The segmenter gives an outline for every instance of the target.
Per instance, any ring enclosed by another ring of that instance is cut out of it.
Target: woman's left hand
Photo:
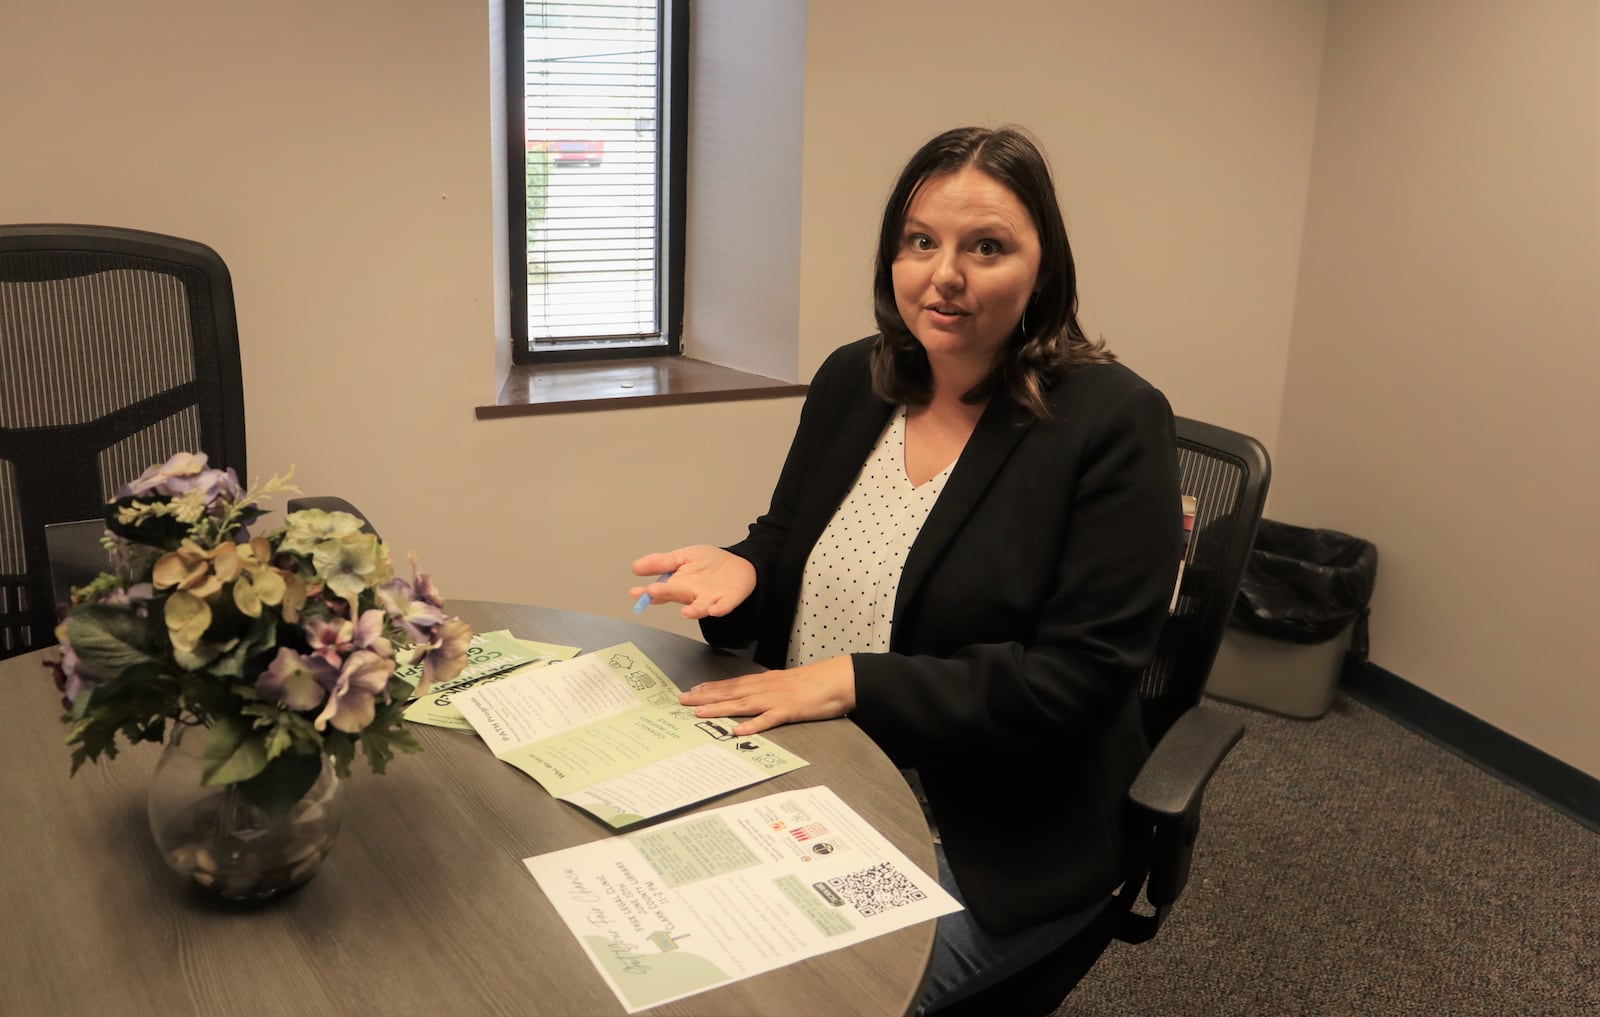
[[[695,715],[705,717],[749,717],[733,728],[733,734],[739,736],[757,733],[787,723],[835,718],[849,713],[856,706],[853,664],[850,656],[840,656],[790,669],[776,670],[729,679],[703,683],[679,695],[681,705],[696,707]]]

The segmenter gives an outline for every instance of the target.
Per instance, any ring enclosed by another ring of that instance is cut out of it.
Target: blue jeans
[[[968,909],[938,917],[934,946],[915,1013],[934,1014],[938,1007],[956,1002],[1032,965],[1087,926],[1104,907],[1106,900],[1087,910],[1004,936],[995,936],[980,928]],[[942,844],[935,844],[939,880],[944,889],[966,904],[950,870]]]

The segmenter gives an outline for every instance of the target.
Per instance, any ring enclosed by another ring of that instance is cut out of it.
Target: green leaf
[[[324,748],[333,758],[336,772],[339,777],[346,778],[350,776],[352,763],[355,755],[355,739],[348,734],[330,727],[324,732]],[[363,735],[363,739],[372,732],[370,728]]]
[[[237,717],[222,716],[214,718],[206,738],[205,751],[206,762],[202,774],[202,783],[212,786],[243,782],[261,773],[268,763],[262,739],[253,732]]]
[[[115,738],[119,733],[131,742],[160,739],[164,729],[165,719],[171,712],[174,695],[171,681],[150,664],[130,666],[117,681],[93,689],[92,694],[81,696],[71,712],[63,718],[68,725],[66,743],[77,747],[73,754],[74,772],[83,762],[97,760],[102,754],[114,758],[116,754]]]
[[[221,680],[207,673],[197,671],[183,672],[175,679],[180,686],[180,692],[176,697],[184,709],[209,726],[213,717],[233,717],[238,711],[234,691],[237,686],[233,683]]]
[[[133,665],[153,663],[147,622],[130,609],[109,605],[91,604],[78,606],[69,616],[67,622],[67,637],[86,672],[111,679]]]
[[[82,719],[87,713],[93,703],[96,688],[90,687],[83,690],[72,703],[69,713],[63,719],[69,722],[74,722]]]
[[[362,732],[361,743],[371,770],[376,774],[384,773],[388,762],[392,759],[397,751],[410,754],[421,752],[422,747],[412,732],[402,721],[404,702],[393,702],[379,713],[372,723]]]
[[[248,799],[271,814],[281,814],[307,793],[321,772],[322,760],[318,754],[297,752],[279,755],[255,777],[238,783],[240,790]]]
[[[97,760],[102,753],[112,758],[116,755],[115,739],[117,725],[97,722],[98,718],[90,715],[69,727],[65,740],[68,745],[77,745],[73,757],[72,773],[75,774],[83,762]]]
[[[201,639],[192,649],[186,649],[174,644],[172,651],[174,662],[186,670],[194,672],[206,671],[222,650],[221,645]]]
[[[266,736],[264,745],[267,758],[269,763],[293,746],[294,738],[287,728],[283,726],[274,726]]]
[[[254,668],[251,663],[253,659],[264,654],[275,647],[277,642],[276,623],[269,617],[264,616],[252,619],[241,619],[246,622],[240,637],[233,645],[228,647],[206,667],[206,671],[219,676],[254,681],[264,667]],[[257,673],[246,673],[253,670]]]

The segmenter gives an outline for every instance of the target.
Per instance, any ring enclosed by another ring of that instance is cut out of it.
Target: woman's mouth
[[[971,313],[958,305],[950,304],[927,305],[926,310],[932,315],[936,322],[943,323],[950,323]]]

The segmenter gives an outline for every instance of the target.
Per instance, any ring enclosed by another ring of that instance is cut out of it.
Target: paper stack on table
[[[679,706],[677,686],[632,643],[624,643],[568,660],[521,668],[489,682],[452,693],[452,703],[499,758],[531,775],[554,796],[579,806],[617,829],[807,765],[805,760],[763,736],[734,737],[731,719],[697,718],[691,708]]]
[[[630,1014],[962,909],[960,904],[828,788],[812,787],[715,808],[629,834],[525,859],[525,863],[611,989]]]

